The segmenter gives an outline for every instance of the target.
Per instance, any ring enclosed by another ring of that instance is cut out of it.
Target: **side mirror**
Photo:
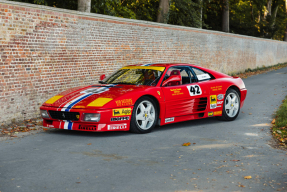
[[[100,81],[104,80],[106,78],[105,74],[104,74],[100,76]]]
[[[170,77],[163,82],[162,86],[169,86],[180,85],[182,80],[181,75],[171,75]]]

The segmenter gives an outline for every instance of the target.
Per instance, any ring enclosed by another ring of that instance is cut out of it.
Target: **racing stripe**
[[[68,129],[69,122],[65,120],[64,121],[64,129]]]
[[[68,130],[72,130],[73,123],[71,121],[67,121],[69,122],[68,126]]]
[[[64,107],[60,110],[63,111],[69,112],[72,107],[81,101],[90,96],[94,94],[99,94],[104,92],[111,87],[113,87],[117,85],[109,84],[108,87],[99,87],[97,90],[100,92],[92,93],[94,92],[89,92],[89,90],[96,90],[95,88],[91,88],[83,91],[84,94],[76,98],[69,102],[64,106],[62,106]]]

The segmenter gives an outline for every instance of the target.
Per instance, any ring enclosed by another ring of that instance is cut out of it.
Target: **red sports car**
[[[106,78],[102,76],[99,84],[79,87],[65,91],[47,100],[40,108],[43,124],[46,127],[71,130],[86,131],[131,131],[137,133],[145,133],[149,132],[157,125],[164,125],[172,123],[215,116],[220,119],[231,121],[237,118],[237,117],[246,97],[247,91],[241,78],[229,76],[209,69],[189,64],[145,64],[128,66],[122,68]]]

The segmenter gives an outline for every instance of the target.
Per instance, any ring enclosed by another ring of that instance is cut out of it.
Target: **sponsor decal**
[[[131,108],[122,108],[118,109],[113,109],[113,116],[122,116],[131,115]]]
[[[215,114],[213,115],[222,115],[222,111],[217,111],[213,113]]]
[[[189,85],[191,86],[187,86],[187,88],[190,94],[190,96],[201,95],[202,93],[201,89],[199,85]]]
[[[209,117],[213,116],[213,112],[208,112],[208,117]]]
[[[158,95],[160,95],[160,91],[157,91]]]
[[[217,104],[220,105],[224,102],[222,101],[218,101]]]
[[[216,104],[210,104],[210,109],[214,109],[218,106]]]
[[[79,125],[79,130],[91,130],[95,131],[96,130],[96,126],[85,126]]]
[[[174,121],[174,117],[170,117],[172,118],[167,118],[165,119],[165,123],[173,122]]]
[[[119,130],[126,129],[127,128],[127,124],[111,124],[113,125],[108,125],[107,130]]]
[[[119,100],[115,101],[118,107],[119,106],[126,106],[133,105],[133,103],[132,99],[122,99],[124,100]]]
[[[218,96],[217,94],[217,100],[223,100],[224,99],[224,95],[223,94],[219,94]]]
[[[54,127],[54,125],[47,125],[47,127],[55,128]]]
[[[118,121],[129,120],[129,116],[125,117],[117,117],[111,118],[111,121]]]
[[[76,115],[76,118],[79,119],[80,115]]]
[[[176,88],[174,89],[170,89],[171,93],[172,91],[172,96],[179,95],[183,95],[182,89],[180,88]]]
[[[214,91],[218,91],[222,90],[222,86],[214,86],[210,88],[212,89],[210,90]]]
[[[210,109],[213,109],[217,107],[217,96],[215,95],[210,95]]]
[[[199,81],[204,80],[210,79],[211,78],[209,74],[200,74],[202,75],[197,75],[197,77]]]

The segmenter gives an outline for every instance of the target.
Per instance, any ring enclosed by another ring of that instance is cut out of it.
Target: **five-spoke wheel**
[[[151,131],[155,126],[158,118],[158,113],[157,108],[155,103],[150,97],[144,96],[145,97],[141,97],[135,104],[132,115],[130,130],[133,132],[138,133],[147,133]]]
[[[231,88],[227,90],[224,100],[223,110],[222,117],[217,117],[222,120],[226,120],[231,121],[236,119],[239,113],[240,109],[240,97],[237,91]]]

